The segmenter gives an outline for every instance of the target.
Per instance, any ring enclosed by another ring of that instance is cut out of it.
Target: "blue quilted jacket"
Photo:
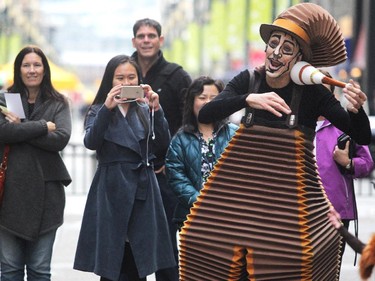
[[[202,159],[200,142],[198,132],[195,132],[188,128],[181,128],[173,138],[169,146],[166,156],[166,164],[165,162],[167,180],[170,187],[178,197],[178,203],[175,209],[174,214],[173,221],[177,223],[181,223],[186,220],[186,217],[197,198],[202,187],[201,159]],[[215,155],[217,160],[228,144],[238,127],[237,125],[230,123],[223,123],[218,127],[215,145]]]

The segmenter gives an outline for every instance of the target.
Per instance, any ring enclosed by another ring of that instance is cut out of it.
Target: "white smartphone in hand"
[[[121,92],[119,96],[116,98],[121,98],[121,99],[125,98],[129,100],[130,99],[144,98],[144,91],[142,87],[140,86],[124,86],[122,87],[121,88]]]

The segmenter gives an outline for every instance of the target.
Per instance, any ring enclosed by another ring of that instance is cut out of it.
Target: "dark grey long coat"
[[[156,137],[154,141],[150,137],[147,143],[147,133],[141,123],[135,111],[136,104],[132,104],[125,119],[117,107],[111,111],[104,106],[94,106],[90,111],[86,122],[85,147],[96,150],[98,162],[98,167],[89,192],[83,218],[74,265],[75,269],[92,272],[100,276],[113,280],[118,280],[124,252],[126,238],[130,243],[140,277],[144,277],[162,268],[173,267],[175,263],[160,192],[152,166],[147,164],[154,157],[152,153],[147,153],[155,148],[166,149],[170,139],[168,128],[162,109],[155,112],[155,129]],[[143,115],[149,118],[148,109],[142,107]]]
[[[0,211],[0,228],[26,240],[35,240],[42,234],[59,227],[63,222],[65,199],[64,185],[68,185],[72,181],[61,157],[60,153],[68,143],[71,133],[71,115],[68,102],[62,102],[54,100],[43,100],[39,94],[34,107],[32,114],[28,113],[27,98],[22,96],[23,107],[27,118],[18,124],[8,122],[0,112],[0,160],[4,150],[4,143],[10,144],[9,160],[6,175],[4,199]],[[56,131],[48,133],[46,121],[53,121],[56,125]],[[4,96],[0,94],[0,104],[5,105]]]

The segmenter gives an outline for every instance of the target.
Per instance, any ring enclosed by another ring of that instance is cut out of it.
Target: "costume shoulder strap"
[[[249,80],[248,93],[254,93],[258,91],[259,89],[260,84],[261,80],[256,76],[260,76],[253,70],[255,69],[249,69]],[[254,110],[250,107],[246,107],[245,111],[245,115],[243,116],[241,121],[246,127],[250,127],[252,125],[254,118]]]
[[[300,103],[303,90],[302,86],[298,85],[295,84],[293,88],[292,100],[291,103],[290,107],[292,112],[287,116],[286,123],[287,127],[292,128],[294,128],[298,126],[298,115],[299,105]]]
[[[294,85],[293,90],[292,101],[290,106],[292,111],[292,113],[287,116],[286,125],[290,128],[294,128],[298,126],[298,111],[302,93],[302,87],[298,85]],[[256,79],[257,73],[253,70],[249,70],[250,77],[249,82],[248,93],[256,93],[259,89],[260,83],[260,79]],[[246,127],[250,127],[253,123],[254,119],[254,110],[250,107],[246,107],[246,111],[244,117],[243,115],[242,122]]]

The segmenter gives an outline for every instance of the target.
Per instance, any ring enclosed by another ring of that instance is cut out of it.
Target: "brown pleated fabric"
[[[180,233],[180,280],[202,281],[207,280],[217,281],[230,280],[283,280],[287,281],[300,280],[310,280],[321,281],[338,280],[340,239],[339,235],[328,221],[327,214],[331,205],[324,191],[317,172],[312,143],[301,131],[266,127],[255,125],[247,129],[242,124],[216,165],[193,207]]]

